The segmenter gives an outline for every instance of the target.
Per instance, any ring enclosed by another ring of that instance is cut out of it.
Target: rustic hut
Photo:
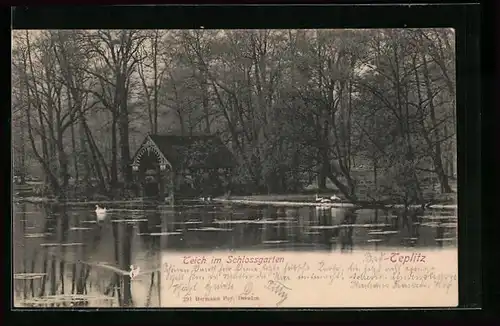
[[[132,169],[135,182],[138,186],[140,196],[144,198],[153,198],[161,200],[168,198],[172,203],[174,198],[187,198],[197,196],[217,196],[229,190],[231,175],[236,163],[234,157],[218,136],[212,135],[195,135],[185,136],[169,134],[164,135],[156,134],[151,134],[146,137],[133,157],[132,162]]]

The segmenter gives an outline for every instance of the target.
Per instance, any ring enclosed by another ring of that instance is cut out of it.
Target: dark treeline
[[[58,195],[72,194],[73,188],[115,197],[132,182],[130,160],[146,133],[218,133],[240,162],[232,183],[252,193],[274,193],[297,192],[315,181],[321,190],[331,181],[346,198],[353,200],[395,198],[420,202],[434,179],[443,193],[452,192],[450,184],[456,174],[455,111],[455,55],[453,31],[443,29],[395,30],[144,30],[42,31],[15,31],[13,35],[12,80],[14,159],[15,171],[21,175],[32,165],[41,166],[48,192]]]

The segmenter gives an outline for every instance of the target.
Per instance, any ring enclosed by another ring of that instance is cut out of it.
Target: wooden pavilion
[[[158,134],[148,134],[142,143],[132,159],[132,169],[135,183],[139,186],[139,196],[144,198],[155,199],[162,201],[167,200],[173,204],[175,198],[187,198],[199,196],[215,196],[223,194],[229,189],[232,172],[236,164],[234,157],[218,136],[212,135],[205,135],[185,136],[169,134],[162,135]]]

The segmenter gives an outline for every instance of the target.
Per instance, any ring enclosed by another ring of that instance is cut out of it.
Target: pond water
[[[109,207],[105,216],[96,216],[94,205],[67,206],[24,203],[16,203],[13,210],[14,272],[14,303],[16,307],[117,307],[124,306],[147,307],[163,307],[159,290],[159,270],[161,254],[169,251],[294,250],[313,250],[338,251],[347,254],[353,250],[380,250],[397,247],[457,247],[457,210],[429,210],[403,218],[401,212],[386,210],[358,210],[353,213],[341,208],[289,207],[270,207],[214,205],[199,205],[172,207],[116,205]],[[131,281],[126,276],[132,264],[152,272],[145,276]]]

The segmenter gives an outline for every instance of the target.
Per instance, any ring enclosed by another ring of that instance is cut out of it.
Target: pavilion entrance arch
[[[144,199],[150,199],[164,201],[166,197],[168,199],[173,198],[173,177],[174,173],[172,165],[154,142],[147,136],[145,140],[133,158],[132,167],[134,181],[138,186],[139,191],[138,195]]]

